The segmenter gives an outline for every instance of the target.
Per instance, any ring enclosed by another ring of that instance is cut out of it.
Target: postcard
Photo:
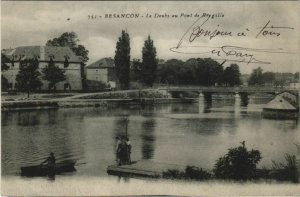
[[[299,1],[2,1],[1,24],[1,196],[122,196],[129,195],[220,196],[294,196],[300,193],[300,181],[299,70],[300,60],[299,41]]]

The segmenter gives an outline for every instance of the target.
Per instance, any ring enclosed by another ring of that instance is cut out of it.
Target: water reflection
[[[114,137],[113,135],[114,141],[116,137],[119,137],[123,139],[123,138],[128,137],[130,138],[130,132],[128,132],[128,127],[129,121],[130,123],[129,116],[127,115],[122,116],[116,117],[115,121],[114,132]]]
[[[142,132],[141,136],[142,140],[142,155],[143,159],[150,159],[153,157],[154,153],[155,135],[154,131],[156,122],[155,119],[151,118],[152,119],[146,119],[142,124]]]
[[[123,181],[125,183],[129,183],[130,182],[130,178],[126,176],[118,176],[118,183],[121,183]]]
[[[14,175],[19,173],[21,166],[35,165],[45,159],[50,152],[54,152],[58,160],[73,159],[84,165],[76,166],[77,172],[71,176],[107,176],[106,169],[108,165],[115,164],[115,136],[125,136],[126,126],[126,116],[128,120],[128,135],[132,144],[132,157],[134,161],[144,159],[152,159],[159,162],[179,163],[185,165],[196,165],[203,167],[212,168],[217,158],[226,153],[227,149],[245,140],[250,147],[258,149],[262,152],[263,158],[260,164],[268,166],[272,160],[280,161],[283,154],[291,152],[295,147],[292,143],[300,137],[298,121],[280,120],[270,120],[262,119],[260,115],[263,104],[257,104],[255,99],[250,99],[247,107],[241,107],[232,95],[223,98],[219,95],[214,95],[210,104],[206,102],[204,96],[199,96],[199,103],[183,104],[165,104],[146,107],[144,109],[125,107],[111,109],[95,108],[82,108],[13,112],[3,112],[2,117],[1,166],[3,175]],[[210,113],[204,113],[205,109],[209,109]],[[269,102],[266,98],[264,103]],[[261,98],[258,103],[262,102]],[[179,150],[175,152],[171,150]]]
[[[39,125],[40,123],[40,114],[38,112],[32,111],[21,111],[19,112],[18,113],[17,120],[17,124],[20,126],[30,126]]]
[[[212,93],[204,93],[204,113],[209,113],[212,111],[210,110],[212,106]]]
[[[241,107],[241,98],[239,94],[235,94],[235,98],[234,111],[235,115],[238,116],[240,115]]]
[[[82,135],[80,131],[82,126],[75,122],[69,120],[70,118],[74,121],[74,117],[67,116],[63,113],[59,113],[56,111],[51,110],[47,111],[23,111],[10,114],[12,121],[8,129],[2,127],[2,136],[4,140],[2,138],[2,150],[2,173],[20,173],[20,167],[40,164],[49,154],[51,152],[55,153],[58,162],[71,159],[75,160],[79,159],[78,155],[82,155],[83,150],[81,142]],[[56,124],[61,121],[65,122],[62,124]],[[49,118],[51,124],[49,125]]]

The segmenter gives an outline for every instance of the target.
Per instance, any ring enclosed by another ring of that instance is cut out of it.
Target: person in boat
[[[42,165],[46,163],[47,167],[51,169],[54,169],[55,167],[56,159],[53,152],[51,152],[49,157],[44,161],[40,164]]]
[[[128,137],[126,137],[126,141],[127,155],[127,164],[130,164],[131,162],[131,143]]]

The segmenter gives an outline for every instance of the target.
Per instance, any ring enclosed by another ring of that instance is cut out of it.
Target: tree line
[[[145,41],[142,50],[142,61],[133,58],[132,65],[130,61],[130,38],[128,33],[123,30],[116,44],[115,58],[114,58],[116,69],[116,73],[121,89],[128,89],[131,81],[136,81],[150,87],[152,86],[154,82],[168,84],[195,85],[212,85],[221,84],[227,86],[241,85],[239,66],[236,64],[232,64],[224,69],[222,64],[210,58],[193,58],[186,61],[175,59],[168,60],[163,65],[158,65],[158,60],[156,56],[156,49],[150,35],[148,37]]]
[[[299,82],[299,72],[294,73],[283,73],[267,72],[263,72],[263,68],[259,67],[255,69],[254,68],[248,80],[248,85],[253,86],[257,85],[264,86],[282,86],[289,85],[290,82]]]
[[[142,84],[147,87],[152,87],[154,83],[177,85],[194,85],[213,86],[217,85],[224,86],[236,86],[242,84],[240,69],[236,63],[224,68],[223,63],[220,63],[210,58],[192,58],[185,61],[174,59],[167,60],[160,65],[154,43],[149,34],[142,49],[142,60],[136,59],[131,60],[130,51],[130,35],[123,29],[121,35],[116,43],[116,47],[114,60],[117,79],[120,89],[130,89],[130,82],[137,82]],[[38,89],[41,85],[41,74],[38,70],[38,62],[37,58],[20,60],[20,70],[16,78],[16,86],[19,90],[29,92]],[[82,62],[81,67],[81,72],[83,89],[86,89],[86,77],[84,73],[84,68],[85,64],[89,59],[88,55],[89,51],[84,46],[79,44],[79,40],[77,34],[73,32],[65,32],[60,36],[46,42],[46,46],[68,46],[76,55],[80,57]],[[281,73],[265,72],[259,67],[253,70],[248,80],[248,85],[285,85],[288,81],[299,80],[299,72],[294,74],[291,78],[291,73]],[[50,57],[49,63],[42,71],[42,79],[49,81],[49,89],[54,89],[57,83],[66,79],[64,71],[58,67]],[[1,53],[2,62],[1,63],[1,70],[3,71],[9,68],[7,64],[11,60]],[[8,80],[2,75],[1,83],[3,91],[9,88]],[[68,64],[67,60],[63,64]]]
[[[168,84],[189,85],[193,85],[212,86],[216,85],[229,86],[241,85],[239,66],[236,64],[232,64],[224,69],[223,65],[216,61],[210,58],[191,58],[184,62],[180,60],[175,59],[167,60],[163,65],[159,67],[157,77],[157,81],[160,83]]]

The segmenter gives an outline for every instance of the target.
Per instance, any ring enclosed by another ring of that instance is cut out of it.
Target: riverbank
[[[161,91],[154,89],[145,89],[143,90],[132,90],[118,91],[108,92],[86,93],[68,93],[46,94],[32,94],[28,99],[25,94],[20,93],[13,95],[6,94],[2,94],[2,101],[1,110],[4,111],[24,110],[39,109],[44,109],[82,107],[116,107],[124,105],[128,105],[139,106],[143,107],[147,105],[163,104],[176,103],[190,103],[198,100],[191,98],[168,98],[166,91]]]
[[[36,100],[10,101],[3,101],[1,104],[1,110],[4,111],[30,110],[35,109],[37,110],[42,109],[52,109],[65,108],[88,107],[106,107],[131,106],[139,106],[143,107],[147,105],[163,104],[178,103],[190,103],[197,102],[197,99],[185,98],[180,99],[170,98],[145,98],[141,99],[70,99]]]

